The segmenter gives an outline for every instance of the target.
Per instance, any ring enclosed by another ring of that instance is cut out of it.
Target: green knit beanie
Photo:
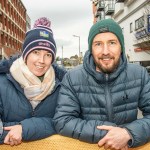
[[[100,33],[110,32],[116,35],[121,45],[122,52],[123,51],[125,50],[124,45],[124,38],[121,27],[112,19],[105,19],[100,21],[99,21],[92,26],[89,32],[88,40],[89,50],[92,51],[92,43],[95,36]]]

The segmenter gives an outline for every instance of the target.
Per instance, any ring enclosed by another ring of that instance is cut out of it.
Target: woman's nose
[[[43,63],[44,61],[44,56],[42,55],[43,56],[39,56],[39,62]]]

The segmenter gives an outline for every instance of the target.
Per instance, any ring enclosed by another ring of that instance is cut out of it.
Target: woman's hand
[[[5,130],[9,131],[4,140],[4,143],[12,146],[17,145],[19,145],[22,141],[22,125],[16,125],[12,126],[4,127],[4,131]]]

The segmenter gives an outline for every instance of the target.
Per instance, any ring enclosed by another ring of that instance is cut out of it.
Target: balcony
[[[105,15],[112,15],[114,13],[115,9],[115,5],[113,4],[107,4],[105,8]]]
[[[104,1],[99,1],[96,7],[97,7],[97,11],[101,11],[104,10],[105,6],[105,5]]]
[[[100,12],[98,18],[97,16],[97,21],[105,19],[105,17],[104,12]]]
[[[113,18],[115,18],[119,15],[124,11],[124,3],[116,3],[115,6],[115,10],[113,16]]]
[[[137,40],[141,39],[142,38],[150,36],[149,35],[148,31],[145,29],[143,29],[135,33],[135,36]],[[148,38],[147,37],[147,39],[148,39]]]
[[[116,3],[125,2],[125,0],[116,0]]]

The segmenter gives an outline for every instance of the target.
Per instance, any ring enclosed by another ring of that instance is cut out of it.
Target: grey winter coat
[[[121,57],[119,66],[115,72],[109,75],[101,73],[95,71],[95,66],[92,55],[88,51],[84,58],[84,64],[74,69],[69,71],[65,76],[62,82],[62,86],[59,95],[58,100],[58,104],[54,118],[54,122],[57,132],[62,135],[78,139],[87,142],[92,143],[96,143],[102,138],[106,135],[107,131],[97,129],[96,126],[103,125],[107,125],[123,127],[127,129],[129,133],[132,137],[131,143],[129,143],[131,147],[134,147],[142,145],[149,141],[150,141],[150,81],[149,76],[146,70],[142,67],[138,65],[132,64],[128,64],[123,53]],[[138,107],[143,113],[143,118],[137,120]]]

